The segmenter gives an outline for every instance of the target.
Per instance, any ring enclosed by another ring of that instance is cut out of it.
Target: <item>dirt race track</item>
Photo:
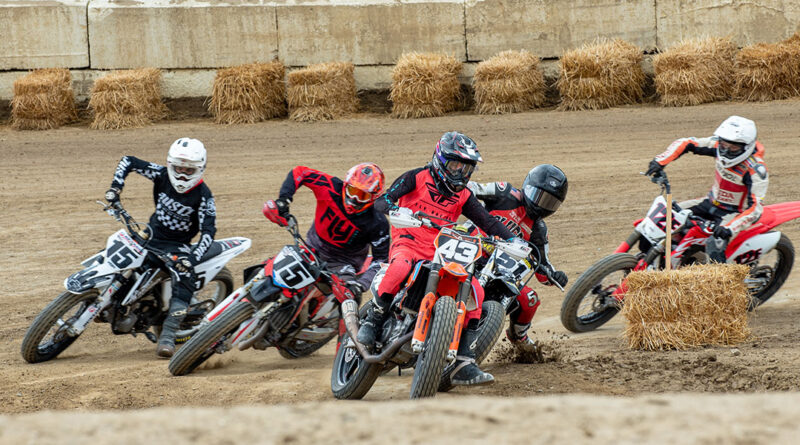
[[[329,439],[371,441],[376,425],[393,424],[386,432],[400,442],[449,441],[456,435],[530,443],[514,428],[523,428],[532,436],[573,441],[680,442],[679,437],[705,443],[754,443],[786,439],[800,427],[777,414],[797,416],[800,369],[800,275],[796,270],[776,296],[751,316],[754,338],[738,347],[655,353],[628,351],[620,337],[620,320],[590,335],[569,335],[558,319],[563,293],[538,286],[543,303],[533,324],[533,335],[546,345],[546,363],[519,364],[500,346],[486,367],[498,380],[493,386],[456,390],[420,405],[399,402],[407,398],[411,374],[382,376],[365,399],[389,403],[333,403],[328,380],[334,351],[330,345],[309,358],[289,361],[273,350],[227,353],[189,377],[172,377],[145,337],[114,336],[107,325],[92,324],[81,338],[54,361],[33,366],[22,361],[19,350],[25,331],[39,311],[62,291],[62,282],[120,226],[94,204],[108,187],[118,159],[127,153],[162,164],[171,141],[186,134],[204,141],[210,152],[206,179],[218,202],[218,237],[246,236],[254,240],[252,248],[229,264],[239,285],[242,268],[274,253],[289,238],[282,230],[268,223],[260,213],[261,202],[274,196],[289,169],[300,162],[341,176],[355,162],[373,160],[383,166],[389,179],[428,160],[436,140],[445,130],[460,129],[477,140],[485,161],[475,178],[480,181],[507,180],[518,186],[529,168],[548,161],[565,169],[571,185],[566,204],[549,220],[552,262],[567,272],[572,282],[595,261],[612,252],[631,230],[631,222],[644,215],[659,189],[640,175],[651,158],[679,136],[708,136],[727,115],[740,114],[756,120],[771,175],[767,203],[799,199],[800,173],[797,152],[800,141],[800,100],[758,104],[717,104],[675,109],[647,105],[592,112],[539,111],[495,118],[468,114],[405,122],[370,113],[348,120],[310,125],[279,121],[230,128],[196,120],[172,121],[137,130],[100,132],[77,126],[42,132],[15,132],[0,126],[0,295],[2,299],[0,374],[0,443],[45,443],[58,441],[59,425],[68,437],[116,438],[127,444],[146,439],[123,431],[123,424],[134,430],[146,424],[183,444],[202,437],[202,431],[217,431],[215,443],[312,441]],[[668,168],[676,200],[704,195],[712,181],[713,159],[686,155]],[[282,406],[213,411],[144,411],[127,422],[127,415],[21,414],[47,410],[120,410],[159,407],[228,407],[261,404]],[[132,173],[122,197],[127,208],[142,221],[148,217],[153,207],[150,182]],[[301,191],[292,208],[305,228],[311,222],[311,192]],[[152,423],[196,416],[195,428],[172,430]],[[800,247],[800,222],[791,222],[779,228]],[[392,413],[405,419],[418,412],[425,423],[391,422]],[[371,419],[369,425],[358,426],[344,411]],[[309,415],[331,419],[293,428]],[[714,397],[702,393],[754,393],[758,396]],[[479,434],[462,419],[471,419],[483,428]],[[615,437],[610,426],[632,429]],[[740,422],[759,422],[761,429],[742,427]],[[259,428],[273,428],[266,437],[253,434]],[[485,397],[528,397],[502,401]],[[536,427],[518,425],[536,418]],[[668,436],[676,428],[687,436]],[[653,396],[672,392],[687,393],[676,396]],[[632,396],[625,399],[592,396]]]

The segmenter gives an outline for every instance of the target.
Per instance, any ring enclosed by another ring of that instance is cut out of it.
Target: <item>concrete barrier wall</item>
[[[82,79],[75,90],[82,94],[84,82],[104,73],[98,70],[155,67],[165,69],[165,94],[172,97],[208,95],[215,68],[278,58],[292,68],[325,61],[352,61],[355,65],[358,88],[386,88],[390,83],[390,68],[404,51],[442,51],[467,62],[463,81],[468,82],[474,64],[506,49],[525,49],[550,60],[597,37],[622,38],[648,51],[669,46],[685,38],[708,35],[732,35],[739,46],[781,40],[800,30],[800,0],[311,0],[0,0],[0,100],[10,100],[10,83],[27,69],[49,67],[70,67]]]

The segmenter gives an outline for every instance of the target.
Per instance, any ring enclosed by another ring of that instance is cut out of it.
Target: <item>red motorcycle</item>
[[[619,310],[626,291],[625,276],[633,270],[657,270],[664,269],[667,214],[667,201],[660,194],[654,201],[645,217],[634,222],[635,229],[613,254],[601,259],[582,274],[566,294],[561,310],[561,322],[571,332],[587,332],[598,328],[611,319]],[[726,249],[727,263],[750,265],[750,273],[746,281],[751,297],[750,310],[765,302],[778,291],[790,274],[794,259],[794,249],[789,237],[774,229],[778,225],[800,217],[800,200],[764,206],[760,220],[732,239]],[[706,242],[713,232],[714,223],[695,216],[687,209],[682,209],[673,202],[671,266],[675,268],[695,263],[704,263],[708,260],[705,250]],[[657,182],[666,193],[670,193],[669,182],[665,173]],[[631,253],[632,246],[637,245],[639,252]]]

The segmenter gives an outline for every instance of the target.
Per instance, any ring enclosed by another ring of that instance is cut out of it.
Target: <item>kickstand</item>
[[[146,338],[152,342],[153,344],[157,343],[157,339],[156,335],[152,332],[151,331],[147,331],[143,334],[145,334]]]

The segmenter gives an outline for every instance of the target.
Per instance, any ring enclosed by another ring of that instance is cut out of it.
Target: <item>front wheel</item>
[[[219,346],[230,340],[229,338],[243,322],[253,316],[255,309],[249,302],[239,302],[234,305],[225,309],[218,317],[198,331],[187,343],[180,347],[169,363],[169,370],[173,375],[178,376],[190,373],[214,354]]]
[[[72,325],[97,298],[98,294],[97,290],[93,289],[83,294],[75,294],[68,292],[64,292],[47,306],[35,319],[24,337],[21,348],[21,354],[28,363],[37,363],[50,360],[56,357],[77,339],[78,335],[70,335],[69,331]]]
[[[176,334],[176,344],[186,343],[197,331],[200,323],[206,314],[233,292],[234,288],[234,282],[232,274],[227,267],[223,267],[216,276],[193,296],[189,312],[190,315],[185,318]],[[161,326],[154,327],[157,336],[160,336]]]
[[[790,240],[785,234],[782,234],[775,248],[758,261],[758,265],[751,268],[748,284],[750,288],[751,296],[751,300],[748,309],[751,310],[765,302],[777,292],[789,276],[794,260],[794,250],[793,245]]]
[[[475,344],[476,363],[481,364],[488,356],[501,334],[504,323],[505,314],[505,310],[502,304],[496,301],[490,300],[483,302],[481,316],[478,326],[478,332]],[[438,390],[440,392],[446,392],[454,388],[450,378],[452,371],[456,366],[455,362],[446,367],[442,375]]]
[[[587,332],[598,328],[615,316],[620,309],[619,302],[613,294],[619,287],[626,275],[633,270],[638,262],[636,257],[628,253],[615,253],[604,258],[597,262],[580,276],[566,294],[561,310],[561,321],[565,328],[575,333]]]
[[[454,299],[448,296],[442,296],[436,302],[433,309],[432,321],[425,340],[422,351],[417,358],[410,394],[411,399],[430,397],[434,396],[439,385],[451,339],[453,338],[457,315],[457,308]]]

